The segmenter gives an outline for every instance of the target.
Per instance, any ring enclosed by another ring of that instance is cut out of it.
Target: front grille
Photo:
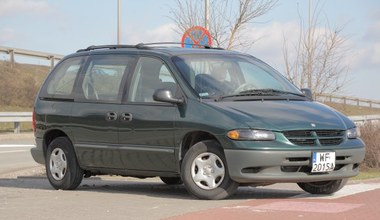
[[[342,130],[317,130],[315,131],[318,137],[326,137],[339,136],[343,136],[345,132]]]
[[[284,134],[287,138],[288,136],[291,137],[309,137],[311,136],[311,132],[313,131],[305,130],[296,130],[294,131],[285,131]]]
[[[298,139],[288,138],[290,139],[288,140],[294,144],[303,146],[308,145],[313,145],[317,144],[314,142],[317,140],[311,139]]]
[[[292,131],[287,131],[283,132],[283,133],[288,140],[292,143],[296,145],[303,146],[314,146],[319,145],[326,146],[337,145],[341,144],[344,140],[345,131],[343,130],[296,130]]]
[[[343,142],[343,139],[341,138],[330,138],[328,139],[321,139],[319,140],[322,146],[323,145],[338,145]]]

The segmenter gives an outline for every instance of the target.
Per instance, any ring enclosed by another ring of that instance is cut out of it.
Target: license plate
[[[312,168],[311,172],[326,172],[333,171],[335,167],[335,152],[313,152],[312,157]]]

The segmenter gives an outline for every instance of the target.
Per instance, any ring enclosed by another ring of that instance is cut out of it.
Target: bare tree
[[[348,70],[348,66],[344,64],[344,57],[348,54],[348,50],[345,45],[347,40],[341,36],[343,27],[330,28],[328,24],[323,27],[318,27],[322,4],[318,1],[313,9],[309,4],[309,18],[307,27],[300,15],[300,29],[299,36],[292,50],[289,49],[286,38],[284,36],[284,44],[283,53],[285,64],[285,72],[287,77],[296,85],[301,88],[308,88],[312,90],[315,96],[322,94],[333,94],[341,91],[346,81],[346,74]]]
[[[231,0],[210,0],[210,9],[209,30],[215,46],[229,49],[233,49],[239,47],[246,47],[254,43],[254,39],[248,39],[243,37],[243,32],[249,24],[253,22],[255,18],[259,17],[267,13],[274,7],[278,0],[239,0],[239,2]],[[205,8],[204,0],[175,0],[175,6],[171,10],[171,19],[176,23],[177,27],[176,32],[182,34],[191,27],[196,26],[203,26],[205,22]]]

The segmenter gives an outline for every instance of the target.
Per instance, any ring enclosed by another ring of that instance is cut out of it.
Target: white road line
[[[15,153],[23,152],[27,152],[30,150],[15,150],[13,151],[0,151],[0,154]]]
[[[2,144],[1,146],[0,144],[0,148],[23,148],[27,147],[30,148],[35,147],[35,145],[29,144]]]

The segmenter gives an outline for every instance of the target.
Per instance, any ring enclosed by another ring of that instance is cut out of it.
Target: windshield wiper
[[[286,91],[279,90],[273,89],[254,89],[252,90],[248,90],[240,92],[238,95],[270,95],[287,94],[294,95],[298,96],[305,97],[305,95],[301,93],[297,93]]]
[[[300,93],[296,93],[285,91],[273,89],[251,89],[253,90],[248,90],[240,92],[237,94],[227,95],[219,97],[219,101],[225,98],[233,97],[252,96],[277,96],[285,94],[298,96],[302,97],[306,97],[305,95]]]

